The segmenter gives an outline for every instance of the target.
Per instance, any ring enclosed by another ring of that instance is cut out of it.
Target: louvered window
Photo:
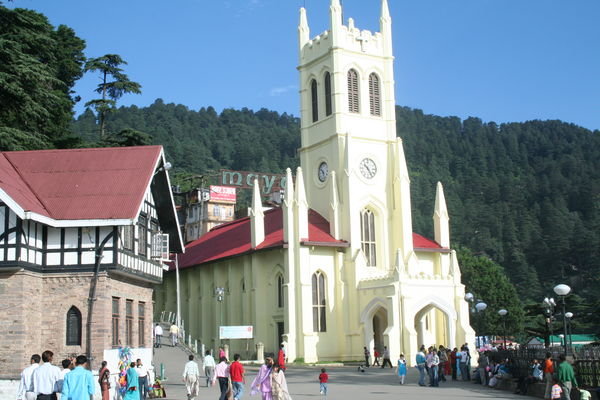
[[[366,259],[367,266],[372,267],[376,267],[376,252],[375,229],[375,216],[372,211],[366,209],[361,212],[361,247]]]
[[[369,92],[370,110],[370,114],[374,116],[381,116],[381,105],[380,86],[380,82],[379,78],[375,73],[371,73],[369,77]]]
[[[359,105],[359,96],[358,77],[358,73],[353,69],[349,70],[347,75],[348,83],[348,108],[349,112],[358,113],[360,112]]]
[[[311,82],[311,90],[312,112],[312,121],[314,122],[318,121],[318,97],[317,84],[316,80],[313,79]]]
[[[133,300],[126,299],[126,304],[125,335],[126,341],[127,346],[133,346]]]
[[[116,297],[112,297],[112,347],[116,347],[120,346],[119,331],[120,309],[119,311],[120,305],[120,299]]]
[[[313,315],[313,331],[318,332],[326,332],[326,285],[325,278],[322,272],[319,271],[312,275],[312,293]]]
[[[74,305],[67,311],[66,341],[66,345],[70,346],[75,345],[81,345],[81,336],[82,320],[81,313]]]
[[[332,114],[332,97],[331,80],[331,76],[329,72],[326,72],[325,75],[324,79],[325,93],[325,106],[326,116],[328,116]]]

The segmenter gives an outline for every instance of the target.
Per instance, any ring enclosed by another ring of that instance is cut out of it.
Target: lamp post
[[[542,305],[544,309],[545,320],[549,331],[549,347],[552,347],[553,325],[554,314],[554,310],[556,306],[554,299],[546,297],[543,302]]]
[[[483,311],[487,308],[487,304],[484,302],[480,300],[476,300],[474,295],[473,294],[469,292],[470,293],[466,293],[464,299],[469,303],[471,303],[472,307],[470,307],[470,311],[475,314]],[[479,335],[476,334],[476,342],[477,340],[476,346],[481,348],[480,343],[480,339]]]
[[[561,299],[562,306],[563,326],[565,340],[567,336],[567,322],[565,301],[565,297],[570,293],[571,289],[568,285],[562,284],[558,284],[560,285],[555,286],[553,290]],[[564,350],[565,350],[565,355],[569,354],[566,343],[565,341]]]
[[[217,333],[216,342],[219,341],[220,337],[220,326],[222,323],[222,303],[224,299],[225,289],[226,288],[220,287],[216,287],[214,292],[217,300],[219,304],[219,320],[217,326]]]
[[[566,312],[565,315],[566,319],[567,317],[568,327],[567,331],[568,335],[568,345],[571,351],[571,353],[573,353],[572,334],[572,329],[571,320],[574,314],[571,312]]]
[[[500,309],[498,312],[498,314],[502,317],[503,323],[503,336],[504,350],[506,350],[506,318],[505,318],[508,313],[509,312],[505,309]]]

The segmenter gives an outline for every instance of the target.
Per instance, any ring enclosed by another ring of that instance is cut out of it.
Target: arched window
[[[326,287],[325,278],[322,272],[317,272],[312,275],[312,292],[313,314],[313,330],[316,332],[326,332]]]
[[[325,95],[325,110],[326,116],[328,116],[332,114],[332,97],[331,80],[331,76],[329,72],[326,72],[324,77]]]
[[[379,77],[374,73],[369,74],[369,92],[370,110],[370,114],[374,116],[381,116],[381,105],[380,86],[380,82]]]
[[[359,95],[358,78],[358,74],[355,69],[350,69],[347,74],[348,86],[348,106],[349,112],[358,113],[360,112],[359,105]]]
[[[318,99],[317,84],[316,80],[313,79],[311,82],[311,90],[312,112],[312,121],[314,122],[318,121]]]
[[[361,212],[361,246],[362,250],[365,255],[367,262],[367,266],[373,267],[376,266],[376,253],[375,230],[375,216],[371,210],[366,209]]]
[[[283,308],[284,306],[284,279],[282,275],[278,273],[277,278],[277,304],[279,308]]]
[[[77,345],[81,345],[81,341],[82,319],[81,312],[74,305],[67,311],[66,322],[66,345],[71,346]]]

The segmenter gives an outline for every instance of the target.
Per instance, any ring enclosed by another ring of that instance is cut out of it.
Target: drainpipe
[[[88,310],[86,328],[86,353],[88,360],[88,365],[90,370],[93,369],[92,365],[93,361],[92,354],[92,327],[93,311],[96,298],[97,285],[99,274],[101,260],[103,257],[104,246],[111,240],[114,234],[114,230],[107,235],[95,250],[95,255],[94,274],[92,278],[88,300]]]

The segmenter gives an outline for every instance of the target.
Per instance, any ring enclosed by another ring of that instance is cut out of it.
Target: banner
[[[253,326],[220,326],[219,333],[220,339],[253,339]]]
[[[231,202],[236,203],[236,187],[219,186],[215,186],[211,185],[209,193],[210,193],[210,201],[220,201]]]

